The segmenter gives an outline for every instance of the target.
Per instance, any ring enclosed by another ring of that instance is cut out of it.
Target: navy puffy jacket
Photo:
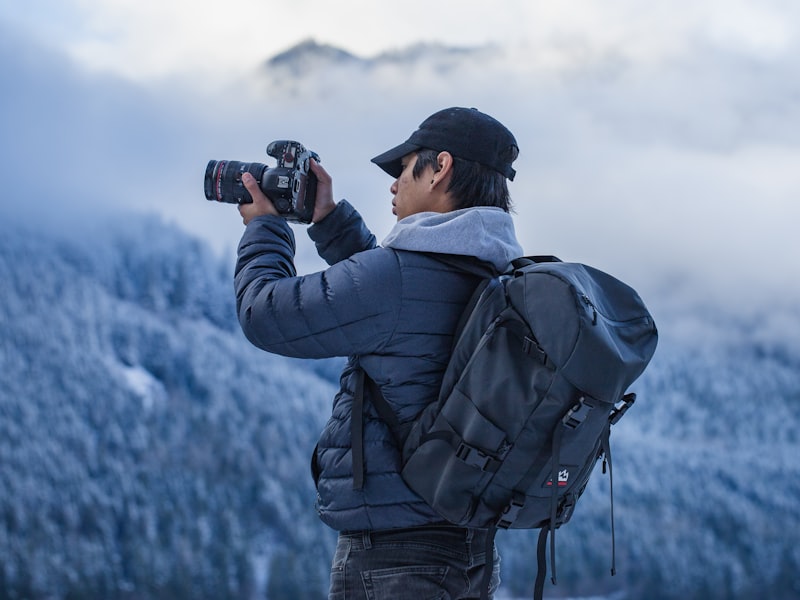
[[[351,205],[343,202],[324,220],[308,230],[321,256],[332,266],[324,271],[297,277],[293,263],[295,246],[292,231],[283,218],[266,216],[251,221],[240,243],[235,282],[239,320],[245,335],[253,344],[269,352],[304,358],[349,356],[332,409],[332,415],[322,433],[314,457],[318,510],[323,522],[340,531],[410,527],[442,521],[405,483],[399,474],[400,454],[391,433],[372,406],[365,388],[366,417],[364,426],[365,482],[362,490],[353,490],[350,427],[355,368],[360,365],[377,384],[402,423],[413,419],[426,405],[436,399],[449,356],[457,322],[478,281],[475,276],[456,270],[437,260],[435,254],[379,247]]]

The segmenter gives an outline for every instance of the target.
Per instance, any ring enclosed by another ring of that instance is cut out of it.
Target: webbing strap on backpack
[[[615,545],[615,530],[614,513],[613,490],[613,470],[610,446],[610,424],[605,430],[601,439],[601,446],[603,454],[603,474],[606,470],[606,465],[608,466],[610,493],[610,514],[611,536],[612,543],[611,572],[612,577],[616,574]]]
[[[546,544],[549,530],[548,527],[542,527],[538,536],[537,551],[537,575],[534,586],[534,600],[540,600],[543,596],[543,592],[547,567],[546,562]]]
[[[604,474],[608,468],[609,480],[611,541],[612,545],[611,554],[611,576],[616,575],[616,557],[613,476],[613,467],[610,444],[610,436],[611,426],[617,423],[634,402],[637,394],[629,393],[622,398],[622,404],[611,412],[600,439],[600,451],[603,457],[602,470]],[[541,600],[543,596],[543,591],[547,567],[546,560],[546,544],[549,533],[551,543],[550,548],[550,558],[553,584],[557,584],[555,558],[555,530],[557,526],[557,491],[554,485],[551,500],[550,522],[541,528],[537,545],[537,575],[534,587],[534,600]],[[553,442],[553,456],[554,468],[552,478],[556,481],[560,450],[560,439],[563,433],[563,428],[560,424],[554,433]],[[561,424],[567,426],[572,415],[572,411],[562,419]]]
[[[356,387],[354,394],[352,405],[351,424],[351,438],[353,477],[353,490],[359,490],[363,488],[364,480],[363,430],[363,396],[365,375],[363,370],[359,369],[356,375]]]
[[[541,527],[537,544],[537,574],[534,586],[534,600],[542,600],[547,567],[547,539],[550,538],[551,583],[557,584],[555,533],[560,524],[559,518],[563,518],[563,510],[559,514],[558,493],[558,481],[562,440],[565,429],[579,427],[586,415],[587,410],[592,408],[594,401],[584,396],[579,403],[562,418],[554,429],[551,446],[552,463],[551,480],[551,496],[549,521]],[[611,557],[611,575],[616,575],[614,505],[613,490],[613,469],[610,445],[610,428],[619,420],[635,401],[636,395],[631,393],[624,396],[620,407],[612,410],[600,438],[600,453],[603,458],[603,474],[608,467],[610,482],[610,515],[612,550]],[[517,493],[498,520],[490,529],[490,539],[487,545],[487,553],[491,551],[497,526],[509,529],[524,503],[524,493]],[[518,489],[525,490],[533,483],[535,472],[531,467],[518,485]],[[484,577],[482,599],[485,599],[490,581],[490,573]]]
[[[358,368],[356,375],[356,383],[352,405],[351,424],[351,439],[353,470],[353,490],[363,489],[365,469],[363,446],[364,402],[364,388],[367,384],[370,389],[371,401],[380,417],[388,426],[400,449],[412,424],[402,425],[391,407],[385,399],[378,386],[373,379],[366,374],[363,368]]]

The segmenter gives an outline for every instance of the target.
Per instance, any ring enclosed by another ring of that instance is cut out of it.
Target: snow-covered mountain
[[[306,77],[311,72],[333,67],[358,66],[365,68],[375,68],[386,65],[397,65],[434,64],[441,68],[449,65],[454,66],[469,60],[493,55],[497,49],[491,46],[465,47],[461,48],[432,43],[420,43],[383,52],[373,57],[360,57],[342,48],[318,42],[313,39],[307,39],[269,58],[264,64],[265,72],[280,72],[297,77]]]
[[[454,80],[468,80],[473,69],[504,64],[505,58],[501,49],[491,45],[468,47],[456,47],[433,43],[419,43],[382,52],[373,56],[360,56],[338,47],[308,39],[290,47],[266,60],[252,79],[262,90],[255,96],[275,107],[277,102],[285,102],[288,108],[282,109],[284,115],[297,109],[310,99],[326,98],[330,102],[327,109],[313,101],[310,110],[327,112],[330,108],[345,103],[351,105],[349,109],[332,111],[339,117],[349,117],[354,106],[359,108],[353,113],[362,118],[378,109],[398,100],[402,91],[417,86],[426,89],[428,93],[447,93]],[[398,114],[408,111],[417,101],[409,100],[404,108],[398,108]],[[413,124],[421,117],[415,115],[408,123]]]
[[[0,598],[264,598],[318,598],[325,583],[332,536],[317,523],[308,461],[333,391],[333,378],[324,363],[310,364],[269,356],[249,347],[234,321],[231,264],[222,264],[202,245],[177,230],[146,220],[130,221],[109,231],[91,227],[73,238],[46,237],[41,230],[23,231],[3,224],[0,245]]]
[[[0,598],[323,598],[334,537],[316,518],[307,460],[329,409],[340,362],[291,360],[262,353],[248,345],[235,322],[230,260],[220,260],[203,243],[155,219],[127,216],[68,232],[21,226],[11,217],[0,224]],[[800,592],[800,466],[798,312],[762,313],[751,319],[665,308],[655,311],[663,339],[650,369],[634,387],[640,399],[613,433],[618,576],[610,577],[608,478],[597,471],[571,522],[557,536],[559,587],[546,587],[549,593],[580,595],[620,593],[619,598],[795,598]],[[510,531],[499,534],[505,593],[522,596],[530,592],[535,568],[535,532]]]

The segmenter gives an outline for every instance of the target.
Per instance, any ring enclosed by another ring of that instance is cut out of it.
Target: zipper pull
[[[593,314],[592,325],[596,327],[597,321],[597,312],[596,308],[590,299],[586,294],[582,294],[582,300],[587,306],[592,308]]]

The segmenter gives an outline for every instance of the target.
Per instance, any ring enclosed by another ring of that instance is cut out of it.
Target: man
[[[479,279],[447,262],[446,255],[471,256],[501,271],[523,252],[515,237],[506,180],[515,177],[512,165],[518,154],[516,139],[500,122],[474,109],[448,108],[428,117],[407,141],[372,160],[395,179],[390,189],[397,223],[380,247],[353,207],[344,200],[334,204],[331,176],[315,161],[311,168],[318,178],[316,208],[308,232],[329,268],[321,272],[297,277],[293,262],[295,241],[291,230],[249,175],[243,182],[255,201],[239,207],[246,229],[239,246],[235,280],[239,320],[245,334],[254,345],[272,353],[305,358],[348,356],[330,417],[313,455],[312,468],[318,492],[317,507],[322,520],[340,533],[332,568],[330,600],[363,599],[479,598],[485,569],[492,569],[492,592],[499,584],[499,558],[485,556],[486,531],[450,526],[404,484],[399,472],[401,458],[396,434],[378,414],[370,400],[378,388],[401,424],[411,422],[427,404],[436,401],[460,316]],[[363,461],[355,478],[352,437],[353,400],[361,370],[371,384],[364,386]]]

